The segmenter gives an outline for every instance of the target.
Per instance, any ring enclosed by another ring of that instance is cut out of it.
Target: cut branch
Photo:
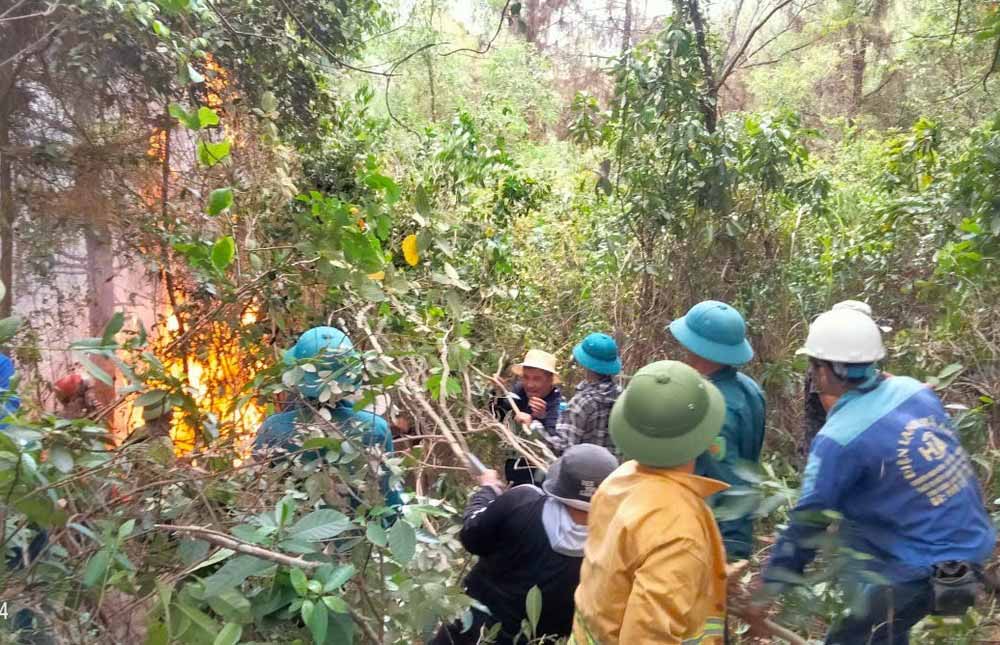
[[[724,70],[715,83],[716,88],[721,87],[732,73],[737,63],[741,58],[757,33],[776,13],[793,2],[793,0],[785,0],[776,6],[769,12],[752,28],[736,53],[725,67]]]

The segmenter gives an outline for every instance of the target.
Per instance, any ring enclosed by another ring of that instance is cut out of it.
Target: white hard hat
[[[806,344],[796,352],[817,359],[840,363],[872,363],[885,357],[886,353],[880,329],[869,316],[853,308],[841,307],[824,313],[817,317],[810,326]]]
[[[865,302],[856,300],[844,300],[833,305],[832,310],[850,309],[861,312],[870,317],[872,317],[872,307]]]

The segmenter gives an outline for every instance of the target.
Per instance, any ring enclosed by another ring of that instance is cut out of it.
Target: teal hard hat
[[[708,300],[700,303],[691,308],[685,316],[673,321],[669,326],[670,331],[680,344],[693,353],[715,363],[732,366],[740,366],[750,361],[753,357],[753,350],[746,336],[746,326],[742,315],[734,308],[723,302]]]
[[[616,342],[611,336],[601,333],[591,333],[575,346],[572,353],[573,357],[581,366],[598,374],[607,375],[617,375],[621,370],[621,363]]]
[[[318,370],[333,371],[345,370],[343,374],[334,377],[341,383],[356,382],[356,377],[348,373],[351,367],[344,359],[353,358],[355,354],[352,343],[345,333],[335,327],[321,326],[310,329],[303,333],[293,347],[284,353],[284,362],[289,365],[315,358],[320,359],[313,362]],[[308,398],[317,398],[325,381],[315,372],[305,372],[299,384],[299,389],[302,395]]]

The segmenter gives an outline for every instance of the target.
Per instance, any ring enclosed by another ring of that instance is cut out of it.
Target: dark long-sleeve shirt
[[[502,632],[496,641],[498,645],[510,644],[521,629],[521,623],[526,617],[525,600],[532,587],[538,586],[542,594],[542,612],[537,631],[539,635],[569,636],[572,626],[574,608],[573,595],[578,584],[582,559],[561,554],[553,551],[541,518],[546,497],[536,486],[516,486],[502,494],[489,487],[482,487],[473,494],[466,509],[460,539],[466,550],[480,558],[467,576],[465,584],[468,595],[484,604],[502,625]]]
[[[559,417],[562,397],[559,387],[554,387],[544,399],[546,406],[546,416],[542,419],[532,419],[540,422],[547,434],[551,435],[555,432]],[[522,384],[518,381],[510,391],[516,395],[516,403],[519,411],[531,414],[531,409],[528,403],[528,397]],[[513,410],[509,401],[506,397],[499,397],[494,400],[493,407],[494,414],[502,419]]]

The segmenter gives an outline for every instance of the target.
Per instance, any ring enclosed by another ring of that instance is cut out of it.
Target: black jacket
[[[494,618],[503,623],[502,632],[496,643],[500,645],[512,643],[527,615],[525,605],[527,594],[533,586],[538,586],[542,594],[542,609],[537,634],[564,637],[571,633],[574,610],[573,596],[578,585],[582,558],[566,556],[552,550],[542,520],[542,511],[546,497],[538,488],[531,486],[517,486],[499,495],[490,487],[479,488],[470,498],[465,514],[460,539],[466,550],[481,557],[464,581],[468,595],[487,606]]]
[[[554,387],[544,399],[546,406],[546,415],[544,419],[538,419],[542,424],[548,434],[554,434],[559,417],[562,398],[560,387]],[[531,409],[528,403],[528,397],[521,382],[519,380],[510,391],[517,396],[516,405],[520,411],[531,414]],[[512,411],[511,402],[505,397],[497,397],[493,403],[493,412],[501,420]]]

